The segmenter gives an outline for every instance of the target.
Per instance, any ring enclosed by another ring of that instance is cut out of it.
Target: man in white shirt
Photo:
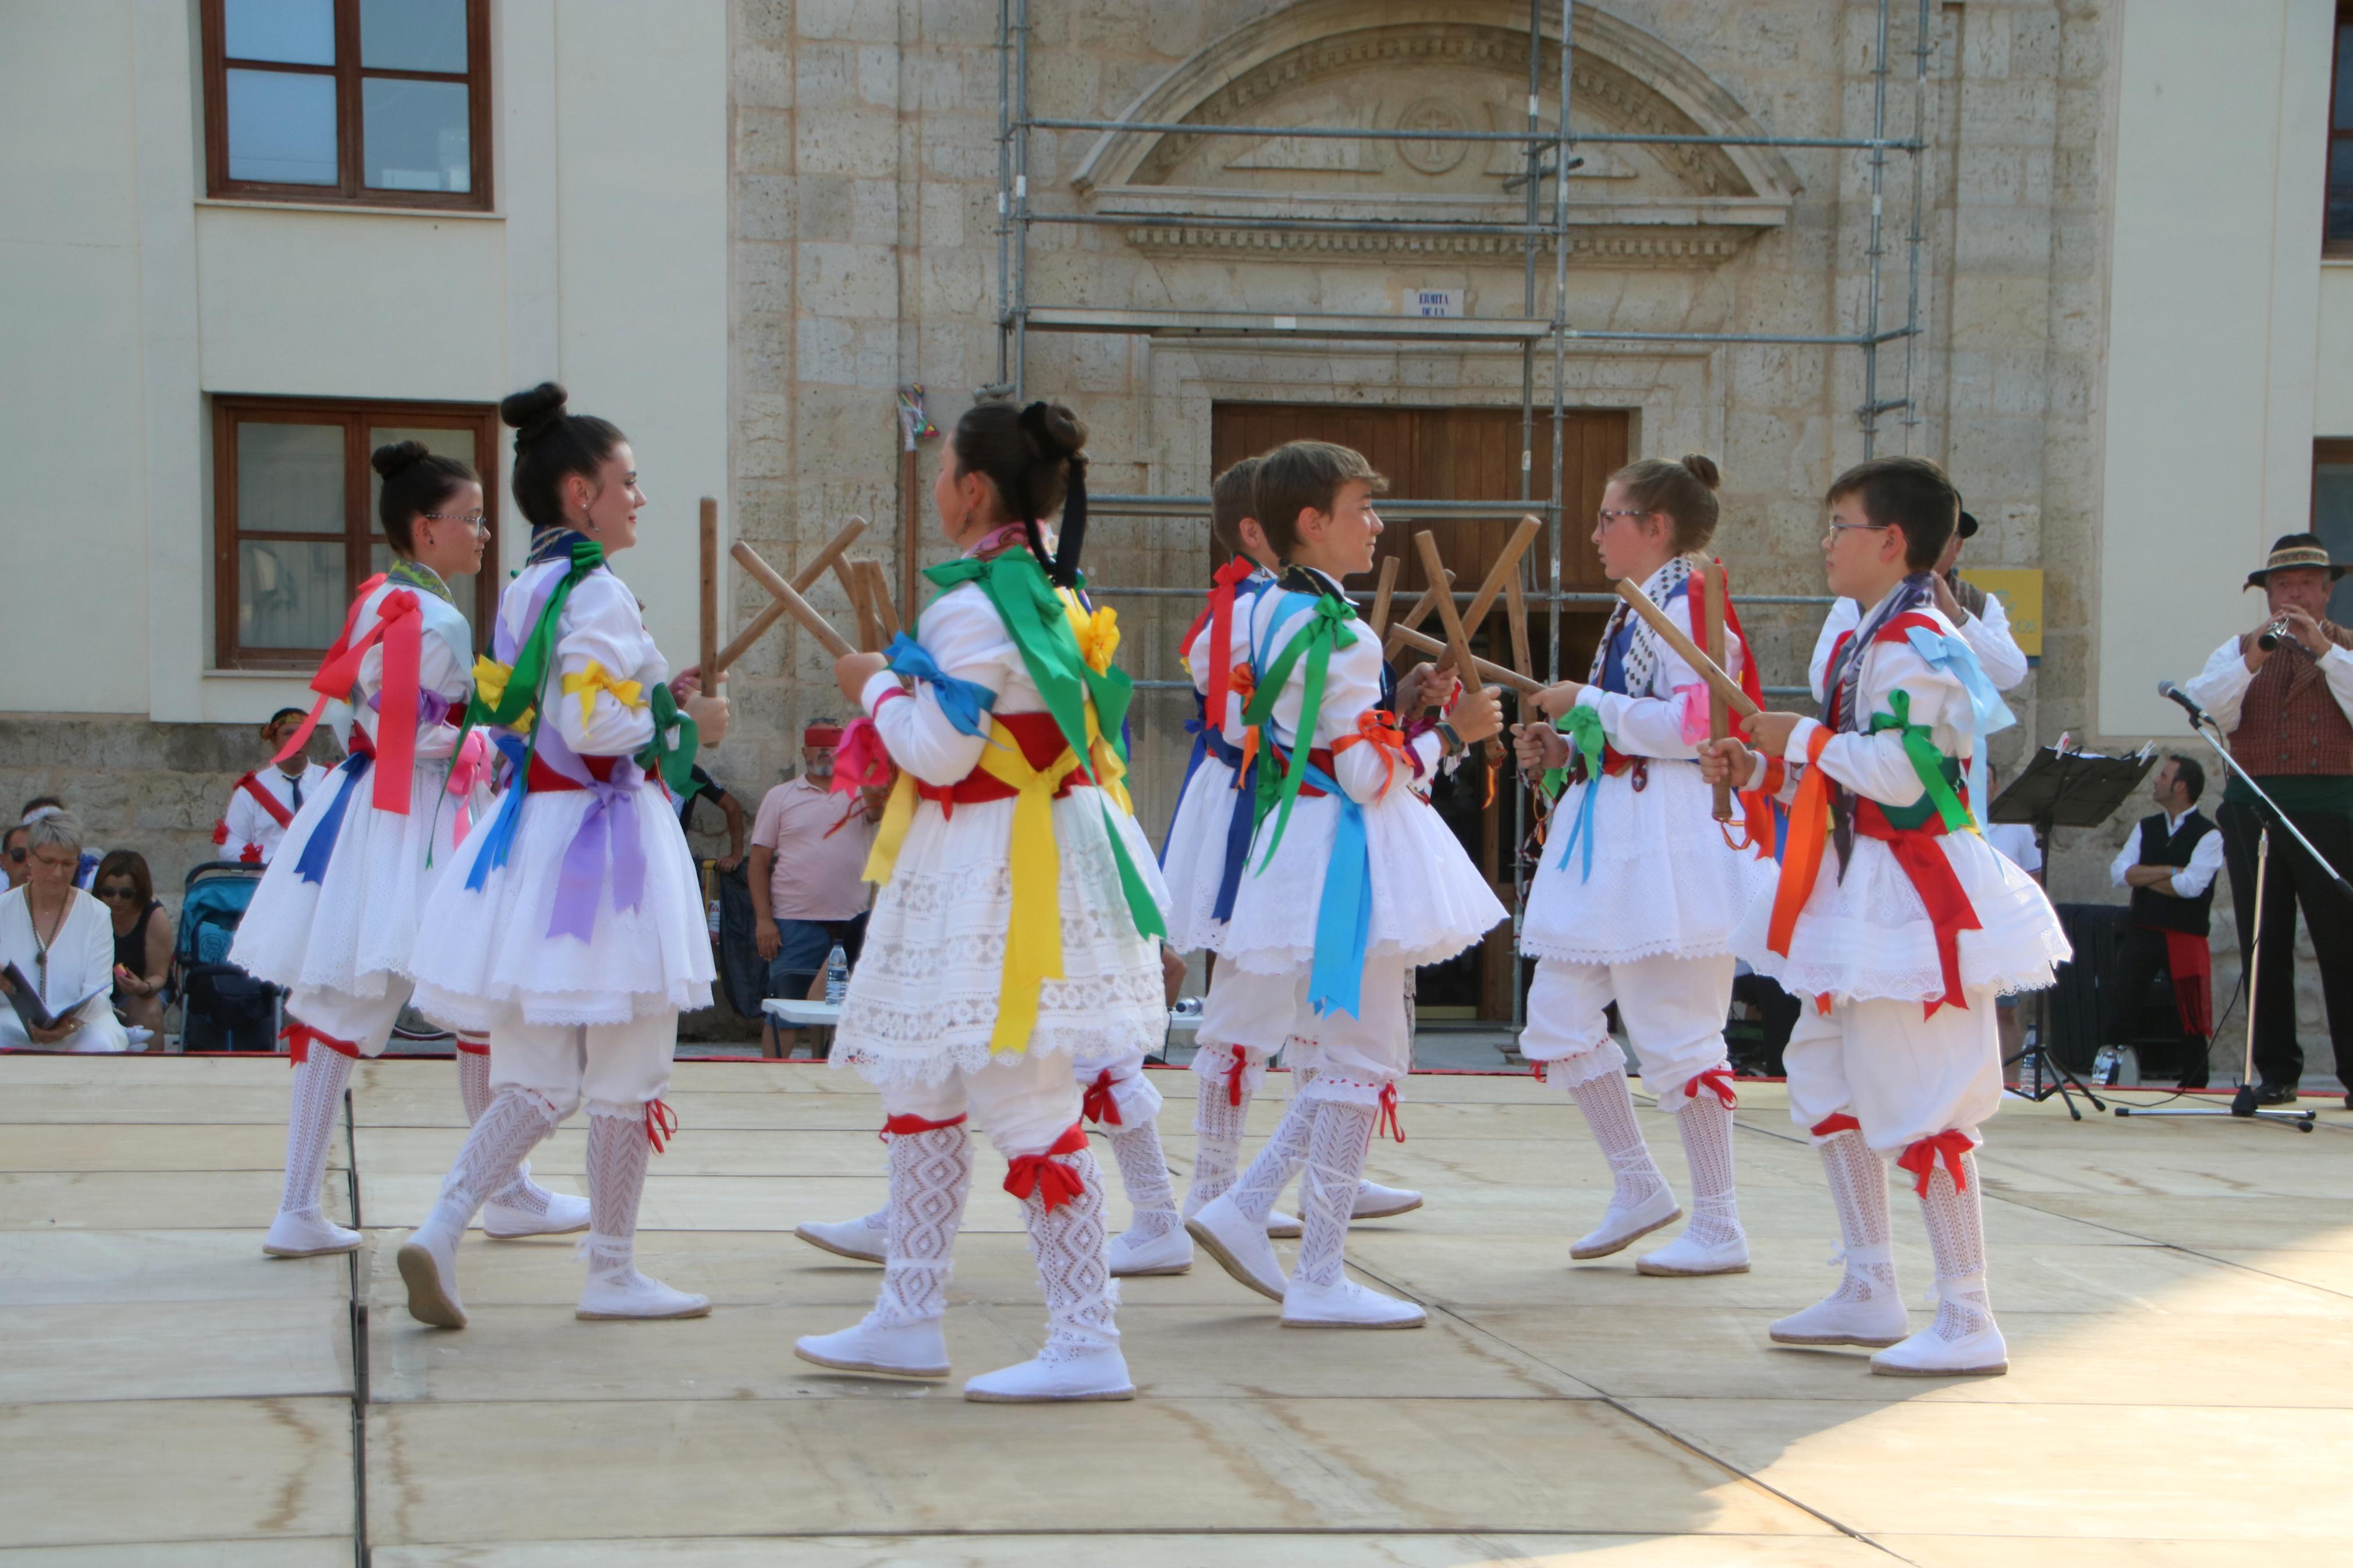
[[[329,770],[299,752],[281,764],[273,761],[238,779],[214,834],[218,859],[266,865],[275,853],[296,813],[325,783]],[[259,731],[267,754],[273,759],[306,718],[302,709],[281,709]]]
[[[2000,598],[1957,576],[1957,565],[1965,541],[1979,531],[1977,520],[1966,510],[1960,512],[1958,526],[1936,568],[1934,582],[1936,605],[1973,650],[1996,690],[2007,691],[2022,683],[2030,665],[2011,634],[2007,614]],[[1819,699],[1829,658],[1840,637],[1857,629],[1862,608],[1850,598],[1835,603],[1822,627],[1810,660],[1810,682]]]
[[[2132,922],[2120,951],[2105,1037],[2109,1044],[2129,1044],[2149,986],[2159,973],[2169,973],[2183,1037],[2179,1083],[2185,1089],[2207,1085],[2212,1018],[2210,938],[2213,882],[2223,868],[2224,840],[2211,820],[2194,808],[2204,784],[2203,769],[2192,759],[2168,755],[2153,773],[2152,794],[2159,811],[2137,823],[2110,867],[2113,885],[2130,889]]]

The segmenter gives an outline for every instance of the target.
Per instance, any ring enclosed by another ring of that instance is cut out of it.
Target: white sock
[[[1933,1167],[1922,1203],[1937,1277],[1939,1305],[1932,1331],[1947,1341],[1957,1341],[1993,1326],[1986,1279],[1986,1258],[1977,1166],[1973,1152],[1961,1157],[1966,1191],[1959,1190],[1941,1162]]]
[[[952,1249],[968,1192],[973,1166],[968,1131],[964,1122],[891,1136],[887,1258],[883,1283],[871,1321],[880,1327],[903,1327],[941,1318],[944,1310],[944,1289],[952,1266]]]
[[[1634,1210],[1667,1186],[1647,1145],[1638,1121],[1628,1079],[1621,1067],[1613,1067],[1601,1075],[1573,1085],[1568,1091],[1585,1117],[1613,1173],[1614,1189],[1611,1210]]]
[[[281,1213],[318,1215],[326,1158],[353,1065],[353,1058],[312,1041],[304,1060],[293,1068]]]
[[[1128,1234],[1142,1239],[1157,1239],[1179,1229],[1184,1222],[1176,1206],[1173,1185],[1155,1121],[1144,1121],[1104,1128],[1133,1210]]]
[[[461,1096],[470,1123],[478,1121],[491,1101],[491,1064],[488,1053],[459,1050],[455,1055]],[[519,1167],[514,1177],[503,1189],[485,1201],[543,1218],[548,1213],[550,1194],[531,1181],[527,1163]]]
[[[1344,1247],[1377,1112],[1376,1107],[1338,1100],[1315,1102],[1302,1184],[1302,1239],[1293,1278],[1314,1287],[1330,1288],[1344,1279]]]
[[[590,1234],[585,1243],[592,1273],[634,1273],[634,1234],[651,1149],[642,1116],[631,1117],[592,1111],[588,1117],[587,1171],[591,1213]]]
[[[1728,1244],[1743,1237],[1736,1196],[1732,1108],[1704,1088],[1698,1095],[1686,1100],[1676,1115],[1693,1181],[1693,1216],[1685,1234],[1697,1242],[1710,1246]]]

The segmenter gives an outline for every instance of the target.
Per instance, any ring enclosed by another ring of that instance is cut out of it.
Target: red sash
[[[1935,841],[1947,832],[1942,818],[1932,810],[1920,826],[1900,829],[1888,822],[1877,802],[1860,796],[1855,803],[1854,826],[1858,835],[1885,842],[1926,908],[1934,928],[1945,993],[1926,1004],[1926,1016],[1932,1016],[1940,1005],[1965,1008],[1957,955],[1957,933],[1981,929],[1981,924],[1946,854]]]
[[[1746,845],[1760,858],[1771,858],[1777,836],[1771,797],[1765,791],[1738,791]],[[1760,710],[1765,706],[1757,660],[1747,642],[1730,594],[1729,569],[1725,573],[1725,628],[1730,641],[1741,650],[1737,679],[1741,689]],[[1688,581],[1688,602],[1694,640],[1703,640],[1706,623],[1705,573],[1693,572]]]
[[[2211,962],[2208,933],[2165,930],[2168,958],[2179,1022],[2185,1034],[2206,1037],[2212,1034],[2211,998]]]
[[[237,787],[248,793],[275,822],[281,830],[290,826],[293,813],[260,783],[256,773],[249,772],[237,780]]]
[[[1054,765],[1069,746],[1051,712],[1040,711],[996,715],[996,721],[1011,732],[1031,769],[1042,773]],[[918,797],[942,805],[944,813],[951,816],[955,804],[975,804],[1014,798],[1020,791],[977,766],[954,785],[939,786],[915,780]],[[1061,778],[1055,786],[1054,798],[1063,798],[1071,789],[1094,783],[1082,764]]]

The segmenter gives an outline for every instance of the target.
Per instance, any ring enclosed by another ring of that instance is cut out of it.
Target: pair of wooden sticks
[[[781,618],[790,613],[837,658],[855,650],[804,597],[829,571],[841,584],[860,617],[861,640],[877,650],[900,632],[901,623],[881,563],[871,560],[849,560],[845,553],[867,527],[865,519],[854,516],[788,581],[768,565],[748,543],[738,540],[728,553],[773,595],[775,602],[760,612],[723,648],[717,646],[717,548],[716,500],[702,499],[702,668],[709,687]]]

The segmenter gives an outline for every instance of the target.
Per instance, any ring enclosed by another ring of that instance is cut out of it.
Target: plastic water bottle
[[[827,957],[825,972],[826,981],[825,999],[828,1004],[839,1005],[846,995],[849,974],[848,960],[844,950],[838,942],[831,949]]]

